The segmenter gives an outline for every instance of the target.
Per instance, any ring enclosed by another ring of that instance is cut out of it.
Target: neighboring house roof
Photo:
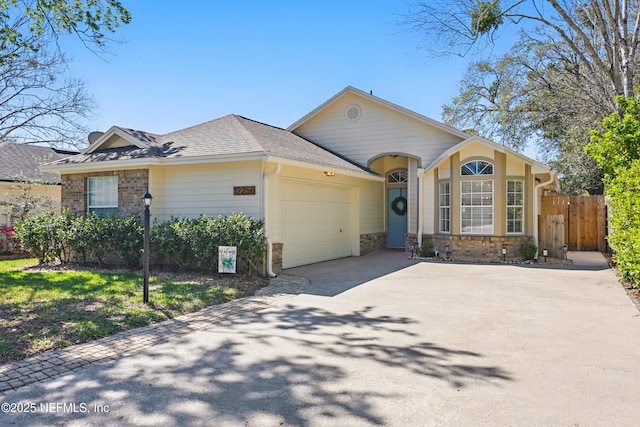
[[[221,118],[181,130],[162,135],[118,127],[113,127],[81,153],[49,164],[47,169],[51,170],[55,166],[76,165],[108,161],[135,161],[140,159],[169,161],[188,158],[237,157],[246,158],[268,156],[299,161],[359,172],[371,172],[366,168],[350,161],[284,129],[265,124],[236,115],[228,115]]]
[[[45,163],[61,159],[77,153],[72,151],[62,150],[46,147],[27,144],[21,144],[10,142],[2,142],[0,145],[0,181],[9,181],[13,182],[22,180],[26,178],[44,180],[56,184],[60,184],[60,175],[53,173],[40,173],[40,165]]]

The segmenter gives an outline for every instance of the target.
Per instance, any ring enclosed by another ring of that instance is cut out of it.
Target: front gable
[[[131,131],[128,132],[121,128],[114,126],[102,135],[97,136],[95,140],[91,142],[90,146],[85,149],[81,154],[88,154],[99,151],[116,148],[129,147],[129,146],[143,149],[144,148],[149,148],[150,144],[139,139],[132,135]]]
[[[369,166],[373,160],[387,154],[401,154],[418,159],[422,165],[430,164],[443,152],[467,138],[466,134],[436,121],[356,89],[348,87],[289,127],[291,131],[324,147],[340,154],[364,166]]]
[[[461,164],[467,161],[485,159],[491,161],[496,161],[499,155],[503,159],[506,176],[524,176],[528,166],[530,169],[530,173],[541,181],[552,181],[547,184],[547,188],[556,192],[560,191],[558,178],[552,172],[552,168],[534,160],[514,150],[481,137],[477,136],[472,136],[467,139],[445,151],[429,165],[424,170],[428,172],[438,169],[441,173],[450,174],[449,170],[451,158],[455,155]]]

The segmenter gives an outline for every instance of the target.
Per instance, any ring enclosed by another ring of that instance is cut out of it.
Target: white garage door
[[[351,233],[351,189],[342,187],[332,186],[289,180],[282,180],[281,197],[283,256],[283,267],[286,268],[344,257],[352,256]]]

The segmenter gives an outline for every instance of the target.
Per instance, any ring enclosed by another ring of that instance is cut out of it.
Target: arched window
[[[393,172],[388,175],[387,179],[387,183],[390,184],[395,184],[406,183],[408,182],[408,178],[407,171],[405,170],[399,170]]]
[[[493,175],[493,164],[483,161],[472,161],[466,163],[461,166],[461,175],[465,176],[488,175]]]

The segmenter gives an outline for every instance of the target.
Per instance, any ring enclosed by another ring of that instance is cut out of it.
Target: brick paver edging
[[[256,295],[205,308],[200,311],[181,316],[148,326],[125,331],[93,341],[45,353],[19,361],[0,366],[0,395],[34,383],[59,377],[81,368],[109,362],[124,356],[135,354],[152,346],[164,343],[181,337],[188,333],[209,328],[224,321],[239,319],[293,297],[309,287],[310,283],[308,279],[289,275],[282,275],[270,280],[269,286],[259,290]]]

